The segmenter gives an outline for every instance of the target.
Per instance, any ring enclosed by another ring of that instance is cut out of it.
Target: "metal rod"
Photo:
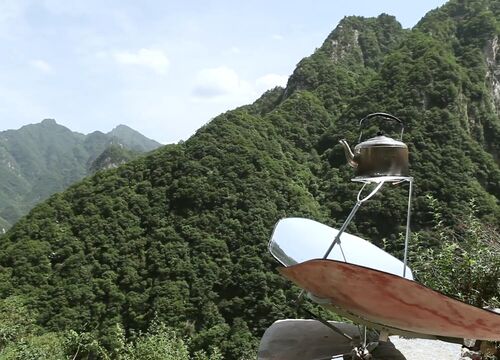
[[[300,309],[314,319],[320,322],[338,334],[342,336],[351,341],[353,340],[353,338],[342,331],[338,328],[328,322],[321,317],[315,314],[301,306]]]
[[[347,218],[342,225],[330,246],[329,247],[323,257],[324,260],[328,257],[336,243],[340,244],[340,238],[343,233],[349,224],[352,220],[355,214],[363,202],[367,201],[369,199],[377,193],[384,183],[386,181],[382,180],[377,185],[365,198],[361,199],[360,196],[365,187],[368,183],[364,183],[357,196],[357,201]],[[342,254],[346,263],[347,261],[342,250]]]
[[[362,326],[363,330],[363,347],[366,347],[367,343],[367,330],[366,325],[364,325]]]
[[[364,202],[366,201],[376,194],[385,182],[385,180],[380,180],[377,185],[372,191],[372,192],[362,199],[360,199],[360,196],[363,190],[367,183],[364,184],[364,185],[358,193],[357,198],[358,201]]]
[[[333,241],[327,250],[322,259],[326,259],[329,255],[333,248],[336,243],[340,243],[340,237],[345,230],[349,224],[362,203],[361,201],[357,201],[347,218],[342,225]],[[343,261],[346,261],[345,257]]]
[[[404,260],[403,277],[405,277],[406,273],[407,263],[407,259],[409,240],[411,234],[410,227],[411,207],[411,203],[413,187],[413,178],[409,178],[409,193],[408,200],[407,217],[406,230],[405,241],[404,256]]]

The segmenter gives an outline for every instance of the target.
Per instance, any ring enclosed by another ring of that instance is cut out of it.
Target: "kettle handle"
[[[401,126],[400,140],[402,141],[403,134],[404,130],[404,125],[403,123],[400,119],[393,115],[387,113],[379,112],[375,112],[377,113],[372,113],[366,116],[362,119],[360,120],[359,125],[361,129],[362,124],[364,121],[377,116],[392,120],[397,121]],[[362,129],[361,131],[358,142],[361,142],[362,134]]]

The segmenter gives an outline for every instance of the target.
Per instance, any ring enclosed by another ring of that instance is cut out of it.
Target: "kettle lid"
[[[393,139],[393,138],[383,135],[383,132],[378,132],[376,136],[366,140],[356,145],[355,148],[356,149],[374,147],[392,147],[407,148],[407,145],[401,141]]]

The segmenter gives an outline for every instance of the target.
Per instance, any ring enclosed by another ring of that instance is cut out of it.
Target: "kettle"
[[[376,136],[357,144],[353,152],[344,138],[338,142],[343,146],[348,163],[355,169],[356,178],[367,178],[388,176],[391,177],[407,177],[409,172],[408,159],[408,146],[402,142],[386,136],[380,130]],[[390,120],[397,121],[401,126],[400,140],[402,140],[404,125],[402,121],[396,117],[387,113],[377,112],[368,115],[359,121],[359,125],[362,129],[363,122],[374,117],[378,117]],[[362,130],[361,130],[358,142],[361,141],[362,135]]]

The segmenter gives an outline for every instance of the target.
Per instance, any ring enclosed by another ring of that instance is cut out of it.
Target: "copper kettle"
[[[365,141],[358,143],[354,148],[353,152],[344,138],[339,142],[343,145],[347,160],[350,165],[355,168],[355,174],[357,178],[366,178],[386,176],[407,177],[409,172],[408,165],[408,146],[402,142],[386,136],[380,130],[376,136]],[[400,140],[402,140],[404,125],[402,121],[396,117],[387,113],[377,112],[368,115],[359,121],[360,129],[364,121],[376,117],[397,121],[401,126]],[[358,139],[361,142],[362,130]]]

